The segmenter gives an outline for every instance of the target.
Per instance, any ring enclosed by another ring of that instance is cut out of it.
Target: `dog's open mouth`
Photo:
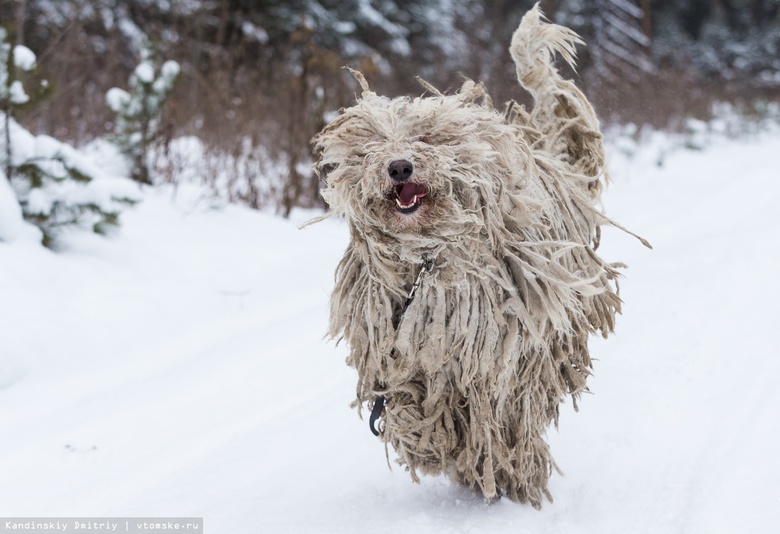
[[[388,195],[389,200],[393,201],[398,212],[406,214],[412,213],[418,209],[421,205],[425,196],[428,192],[427,188],[423,185],[409,182],[401,184],[395,185],[390,191]]]

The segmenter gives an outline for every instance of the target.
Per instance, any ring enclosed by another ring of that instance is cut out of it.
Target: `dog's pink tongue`
[[[426,189],[423,185],[408,183],[402,186],[398,192],[398,197],[402,204],[406,205],[412,202],[415,196],[420,197],[424,196],[426,193]]]

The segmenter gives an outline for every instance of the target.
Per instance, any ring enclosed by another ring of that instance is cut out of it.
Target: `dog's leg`
[[[575,45],[584,43],[575,32],[567,28],[546,22],[537,4],[523,18],[511,41],[510,52],[515,63],[518,80],[534,97],[535,105],[530,117],[532,124],[542,134],[535,148],[569,164],[577,173],[594,178],[601,176],[604,163],[604,153],[599,124],[592,107],[581,91],[570,81],[563,79],[553,64],[555,52],[559,54],[569,65],[574,66],[576,53]]]

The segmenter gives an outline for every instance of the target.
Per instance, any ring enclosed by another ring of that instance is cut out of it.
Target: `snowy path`
[[[616,230],[605,229],[602,256],[631,265],[621,286],[625,307],[614,339],[592,341],[596,372],[578,415],[565,408],[559,431],[549,432],[553,451],[565,477],[554,476],[550,486],[556,500],[540,512],[503,500],[492,506],[436,477],[415,486],[401,468],[387,469],[383,448],[348,406],[353,396],[355,374],[343,364],[346,348],[323,342],[333,270],[346,244],[346,227],[331,221],[298,231],[293,223],[233,207],[220,211],[193,209],[192,199],[171,205],[169,192],[151,193],[137,209],[125,215],[122,233],[109,241],[92,235],[71,238],[69,251],[56,255],[31,244],[0,245],[0,516],[203,516],[207,533],[498,533],[771,533],[780,525],[780,457],[775,453],[780,436],[780,345],[776,333],[780,319],[780,216],[776,158],[780,150],[780,135],[757,140],[717,144],[705,152],[676,152],[660,168],[642,160],[619,167],[604,201],[609,215],[653,242],[654,252]]]

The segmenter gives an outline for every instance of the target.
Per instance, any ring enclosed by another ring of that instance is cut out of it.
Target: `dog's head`
[[[531,156],[516,129],[504,123],[503,117],[492,109],[483,86],[467,81],[457,94],[425,97],[388,99],[371,92],[358,72],[364,92],[354,106],[346,109],[313,140],[319,159],[315,168],[325,183],[323,195],[333,213],[346,216],[357,228],[394,236],[409,244],[419,237],[443,241],[488,232],[492,219],[500,224],[503,212],[511,203],[502,197],[507,189],[518,190]]]

